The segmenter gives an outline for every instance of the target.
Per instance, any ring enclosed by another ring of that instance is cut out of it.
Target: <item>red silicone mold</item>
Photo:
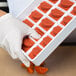
[[[48,0],[51,1],[53,3],[55,3],[59,0]]]
[[[23,22],[28,25],[28,26],[33,27],[34,24],[27,19],[26,18]]]
[[[43,38],[43,40],[40,44],[44,47],[53,39],[48,36],[47,37]]]
[[[39,19],[40,21],[40,19],[43,15],[36,10],[34,11],[33,11],[29,17],[35,22],[37,22]]]
[[[54,9],[53,9],[49,15],[51,17],[56,20],[59,20],[61,16],[63,16],[64,13],[60,10],[56,8]]]
[[[63,29],[59,26],[55,26],[57,27],[54,27],[51,33],[52,36],[55,36]]]
[[[65,17],[64,17],[62,22],[60,23],[63,24],[64,26],[67,25],[72,18],[73,17],[67,16]]]
[[[45,2],[42,2],[38,8],[45,13],[52,7],[51,5],[44,1]]]
[[[46,18],[42,20],[40,24],[41,27],[47,31],[54,25],[54,22],[47,18]]]
[[[23,45],[22,48],[24,52],[27,52],[30,48]]]
[[[29,55],[30,58],[32,59],[36,57],[40,52],[42,49],[38,46],[36,47],[35,47]]]
[[[44,34],[44,32],[42,31],[37,27],[35,29],[37,33],[41,35],[42,37]]]
[[[23,44],[24,45],[27,47],[31,47],[35,44],[34,43],[31,39],[27,37],[27,38],[24,39]]]
[[[71,13],[74,15],[76,15],[76,6],[75,6],[72,11]]]
[[[61,0],[60,4],[58,5],[65,10],[68,10],[74,3],[69,0]]]

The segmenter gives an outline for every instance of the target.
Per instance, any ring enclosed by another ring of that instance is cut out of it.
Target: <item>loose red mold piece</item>
[[[73,17],[67,16],[65,17],[64,17],[62,22],[60,23],[63,24],[64,26],[67,25],[72,18]]]
[[[22,63],[21,66],[25,68],[27,67]]]
[[[76,15],[76,6],[75,6],[72,11],[71,13],[74,15]]]
[[[48,70],[48,68],[43,67],[39,66],[35,66],[35,69],[37,73],[41,74],[45,74]]]
[[[44,47],[53,39],[48,36],[47,37],[46,36],[40,44]]]
[[[58,5],[65,10],[68,10],[74,3],[69,0],[61,0],[60,4]]]
[[[42,49],[38,46],[36,47],[35,47],[29,55],[30,58],[32,59],[36,57],[40,52]]]
[[[34,11],[33,11],[29,17],[35,22],[37,22],[43,15],[36,10]]]
[[[45,62],[43,62],[39,65],[42,66],[43,66],[44,68]]]
[[[63,29],[59,26],[58,26],[54,27],[54,28],[51,33],[51,35],[55,36]]]
[[[24,52],[27,52],[30,48],[23,45],[22,48]]]
[[[45,13],[52,7],[51,5],[44,1],[45,2],[42,2],[38,8]]]
[[[34,71],[34,64],[30,63],[30,67],[27,68],[27,70],[31,75]]]
[[[34,74],[34,69],[35,69],[37,73],[41,74],[45,74],[48,70],[48,68],[44,67],[44,63],[45,65],[44,61],[40,66],[35,66],[31,61],[30,63],[30,67],[27,68],[23,63],[21,65],[22,67],[27,69],[28,73],[32,74],[33,72]]]
[[[33,27],[34,24],[32,23],[27,19],[26,18],[23,22],[28,25],[28,26]]]
[[[29,67],[28,69],[27,67],[27,71],[31,74],[35,71],[33,69]]]
[[[47,18],[45,18],[45,20],[44,18],[40,24],[41,27],[47,31],[54,25],[54,22]]]
[[[51,17],[56,20],[57,20],[62,16],[63,16],[64,13],[60,10],[56,8],[54,9],[53,9],[49,15]]]
[[[55,3],[59,0],[49,0],[50,2]]]
[[[34,45],[34,42],[28,37],[24,39],[23,44],[24,45],[27,47],[30,47]]]
[[[30,62],[30,67],[27,68],[24,64],[23,62],[21,65],[21,66],[27,69],[28,73],[32,74],[34,71],[34,64]]]

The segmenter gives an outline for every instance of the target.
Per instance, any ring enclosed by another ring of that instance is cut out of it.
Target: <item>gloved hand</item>
[[[22,41],[23,37],[27,35],[31,36],[32,37],[37,39],[40,38],[40,35],[35,32],[35,31],[25,24],[15,18],[10,14],[6,14],[6,15],[0,17],[0,46],[6,49],[13,59],[19,58],[22,62],[23,63],[28,67],[30,66],[30,62],[29,61],[25,56],[22,49],[21,50]]]

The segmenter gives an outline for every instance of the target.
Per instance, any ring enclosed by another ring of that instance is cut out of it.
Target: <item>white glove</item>
[[[21,49],[22,41],[23,37],[27,35],[32,36],[32,37],[37,39],[40,38],[40,35],[35,32],[35,31],[25,24],[15,18],[10,14],[7,14],[1,17],[0,18],[0,46],[6,49],[12,57],[14,59],[19,58],[22,62],[23,63],[28,67],[30,66],[30,63],[28,59],[27,59],[22,51],[24,50]]]

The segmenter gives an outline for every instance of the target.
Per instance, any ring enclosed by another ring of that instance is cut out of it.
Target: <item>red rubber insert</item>
[[[45,2],[42,2],[38,8],[45,13],[52,7],[51,5],[44,1]]]
[[[51,17],[56,20],[58,20],[64,13],[56,8],[54,9],[53,9],[49,15]]]
[[[55,36],[63,29],[59,26],[58,26],[54,27],[54,28],[51,33],[51,35]]]
[[[71,13],[74,15],[76,15],[76,6],[75,6],[72,11]]]
[[[36,47],[35,47],[29,55],[30,58],[32,59],[36,57],[40,52],[42,49],[38,46]]]
[[[47,18],[45,18],[45,20],[44,18],[40,24],[41,27],[47,31],[54,25],[54,22]]]
[[[47,37],[46,36],[40,44],[44,47],[53,39],[48,36]]]
[[[59,0],[48,0],[51,1],[53,3],[55,3]]]
[[[25,47],[30,47],[34,45],[34,42],[29,38],[25,38],[23,42],[23,45],[27,46]]]
[[[37,22],[43,15],[37,11],[35,11],[37,10],[33,11],[29,17],[35,22]]]
[[[27,19],[26,18],[23,22],[29,26],[31,27],[35,24],[32,23]]]
[[[22,47],[23,51],[26,52],[29,50],[29,47],[23,46]]]
[[[67,17],[64,17],[62,22],[60,23],[63,24],[64,26],[69,23],[69,21],[73,18],[69,16],[65,16]]]
[[[44,34],[44,32],[42,31],[37,27],[35,29],[37,33],[41,35],[42,37]]]
[[[61,0],[60,4],[58,5],[65,10],[68,10],[74,3],[69,0]]]

